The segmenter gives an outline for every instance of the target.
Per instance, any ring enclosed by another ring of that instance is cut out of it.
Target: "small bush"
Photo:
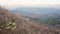
[[[7,27],[5,28],[9,31],[11,31],[16,29],[16,25],[15,20],[14,18],[9,18],[9,23]]]

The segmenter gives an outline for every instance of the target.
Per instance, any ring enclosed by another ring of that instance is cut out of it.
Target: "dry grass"
[[[46,25],[37,23],[23,17],[17,14],[12,13],[7,11],[8,10],[2,9],[0,9],[0,21],[4,24],[2,30],[1,29],[0,34],[60,34],[60,29],[56,29],[51,26]],[[5,29],[8,25],[10,21],[9,22],[9,18],[11,18],[15,19],[16,27],[16,29],[12,31],[9,31]]]

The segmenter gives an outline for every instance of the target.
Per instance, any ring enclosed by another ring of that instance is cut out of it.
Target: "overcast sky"
[[[36,6],[42,6],[40,7],[45,6],[47,6],[45,5],[50,6],[54,5],[52,6],[56,5],[60,5],[60,0],[0,0],[0,6],[4,6],[13,7],[21,6],[20,7],[22,6],[23,7]]]

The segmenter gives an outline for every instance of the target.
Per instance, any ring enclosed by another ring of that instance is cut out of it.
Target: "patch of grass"
[[[3,24],[4,23],[0,21],[0,30],[2,30]]]
[[[0,21],[0,27],[3,26],[3,22]]]

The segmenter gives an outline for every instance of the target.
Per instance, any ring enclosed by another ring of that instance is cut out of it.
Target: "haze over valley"
[[[60,34],[60,0],[0,0],[0,34]]]

